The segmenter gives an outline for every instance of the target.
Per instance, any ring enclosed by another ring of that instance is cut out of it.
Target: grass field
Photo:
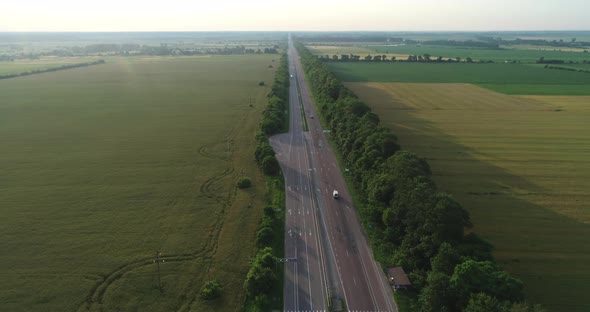
[[[269,67],[276,55],[110,59],[107,64],[0,81],[0,169],[0,212],[1,254],[0,311],[237,311],[243,304],[242,286],[254,248],[255,231],[262,214],[264,195],[263,179],[253,160],[254,137],[269,88],[257,86],[259,81],[272,82],[274,69]],[[224,286],[224,296],[209,304],[196,297],[203,282],[217,278]],[[158,249],[162,252],[161,276],[163,292],[157,290],[156,266],[152,261]],[[244,175],[253,178],[253,188],[244,191],[235,189],[236,178]]]
[[[530,300],[542,304],[551,311],[589,311],[590,306],[587,296],[590,286],[590,211],[587,204],[590,199],[590,160],[588,156],[590,149],[590,96],[508,96],[467,84],[365,83],[346,84],[379,115],[383,123],[394,131],[405,148],[427,158],[433,170],[434,178],[440,189],[452,193],[469,211],[475,226],[474,230],[496,246],[495,255],[500,264],[525,282],[525,290]]]
[[[327,54],[331,56],[335,54],[343,54],[341,53],[348,54],[352,53],[355,54],[360,54],[365,55],[373,53],[374,55],[374,50],[370,49],[370,48],[352,45],[336,46],[327,46],[311,45],[306,46],[310,51],[310,52],[314,54],[323,55]]]
[[[550,65],[548,66],[553,66],[569,68],[577,69],[590,70],[590,63],[584,64],[569,64],[565,63],[567,64],[558,64]],[[529,66],[544,68],[545,64],[529,64]]]
[[[452,58],[459,57],[463,59],[470,57],[475,60],[491,60],[495,62],[503,62],[509,60],[525,62],[534,62],[541,57],[548,59],[556,59],[568,61],[581,62],[584,60],[590,60],[590,53],[567,51],[556,48],[544,50],[536,49],[491,49],[475,48],[453,47],[423,45],[401,45],[397,46],[366,46],[378,53],[407,54],[421,55],[428,54],[435,58],[439,56]]]
[[[384,45],[351,44],[349,45],[308,45],[309,50],[314,54],[320,55],[347,54],[358,54],[362,56],[380,54],[386,54],[389,58],[393,55],[400,59],[406,59],[408,55],[419,55],[430,54],[433,59],[441,56],[443,59],[460,57],[463,59],[470,57],[476,61],[493,61],[498,63],[502,63],[506,61],[515,61],[525,63],[533,63],[543,56],[546,59],[556,59],[581,63],[585,60],[590,61],[590,53],[583,51],[587,49],[516,45],[504,47],[500,49],[438,46],[413,44],[409,45],[402,44]]]
[[[473,83],[497,91],[508,94],[539,95],[590,95],[590,75],[586,73],[573,72],[560,70],[550,70],[533,66],[514,64],[475,64],[421,63],[343,63],[336,62],[328,64],[340,79],[351,82],[409,82],[432,83]]]
[[[58,67],[62,65],[74,64],[90,62],[96,61],[105,58],[95,57],[48,57],[34,60],[18,60],[11,62],[0,62],[0,75],[19,73],[39,69],[44,69]]]
[[[531,45],[527,45],[523,44],[519,45],[515,44],[515,45],[502,46],[502,48],[506,49],[525,50],[531,50],[552,51],[575,52],[581,52],[583,53],[588,50],[587,48],[571,47],[559,47],[549,46]]]

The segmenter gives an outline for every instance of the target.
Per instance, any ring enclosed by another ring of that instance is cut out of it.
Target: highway
[[[308,89],[297,52],[289,39],[289,68],[292,76],[290,90],[290,128],[288,133],[271,137],[270,141],[279,161],[286,183],[285,257],[289,260],[285,263],[284,298],[284,311],[327,311],[330,304],[337,309],[338,303],[348,311],[397,311],[393,298],[392,291],[382,270],[373,258],[368,240],[362,228],[334,154],[326,139]],[[332,190],[339,190],[340,199],[332,199]]]

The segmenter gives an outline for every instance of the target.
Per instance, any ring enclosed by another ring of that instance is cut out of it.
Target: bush
[[[260,86],[264,86],[265,84],[265,82],[261,81],[261,83],[260,81],[258,85]]]
[[[266,226],[259,229],[256,235],[256,244],[260,247],[269,246],[272,244],[273,238],[273,231],[271,227]]]
[[[205,283],[201,290],[200,297],[205,300],[210,300],[215,299],[220,297],[223,289],[220,283],[216,280],[210,280]]]
[[[238,188],[243,189],[251,187],[252,183],[250,178],[248,177],[243,177],[239,179],[237,183]]]
[[[256,296],[268,294],[277,278],[272,269],[272,266],[274,262],[274,255],[271,248],[264,248],[266,249],[260,250],[253,261],[244,283],[244,287],[247,293],[251,298],[255,298]]]
[[[264,173],[265,174],[270,175],[274,175],[278,173],[280,169],[279,163],[278,163],[277,159],[273,156],[267,156],[262,159],[261,166]]]

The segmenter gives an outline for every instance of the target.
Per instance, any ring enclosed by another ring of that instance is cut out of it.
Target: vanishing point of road
[[[341,307],[348,311],[397,311],[391,288],[379,264],[374,260],[368,240],[362,228],[334,154],[326,139],[318,118],[306,83],[297,51],[289,39],[289,71],[292,76],[289,96],[290,108],[290,128],[288,133],[271,137],[270,141],[282,168],[286,186],[285,254],[286,259],[284,277],[284,311],[328,311],[329,304],[334,308]],[[339,190],[340,199],[332,199],[332,190]]]

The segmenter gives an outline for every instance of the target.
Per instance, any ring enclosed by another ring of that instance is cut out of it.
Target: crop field
[[[395,46],[366,46],[378,53],[407,54],[421,55],[428,54],[435,58],[439,56],[452,58],[459,57],[463,59],[470,57],[475,60],[491,60],[495,62],[502,62],[510,60],[524,62],[534,62],[541,57],[548,59],[557,59],[567,61],[581,62],[584,60],[590,60],[590,53],[567,51],[556,49],[541,50],[537,49],[495,49],[456,47],[421,45],[399,45]]]
[[[467,83],[476,84],[492,90],[508,94],[535,95],[590,95],[590,74],[584,73],[559,70],[550,70],[533,66],[516,64],[496,64],[418,63],[364,63],[360,62],[350,63],[331,62],[329,65],[331,69],[341,80],[351,82],[399,82],[434,83]]]
[[[590,63],[585,64],[581,63],[582,64],[560,64],[548,65],[550,66],[554,66],[568,68],[579,69],[586,70],[590,70]],[[529,64],[529,66],[544,68],[545,64]]]
[[[512,96],[501,94],[468,84],[386,83],[346,83],[349,87],[379,115],[384,125],[391,128],[405,148],[427,158],[432,168],[434,178],[440,189],[452,193],[469,211],[475,226],[473,230],[491,242],[496,248],[494,255],[503,267],[524,281],[527,296],[531,301],[542,304],[551,311],[589,311],[590,306],[587,296],[590,290],[590,211],[587,204],[590,199],[590,160],[588,156],[590,149],[590,96]]]
[[[532,50],[553,51],[576,52],[583,52],[588,50],[587,48],[569,47],[556,47],[550,46],[534,45],[516,44],[514,45],[503,46],[501,47],[505,49],[526,50]]]
[[[334,54],[351,54],[349,53],[367,55],[375,52],[370,48],[351,45],[335,46],[328,46],[308,45],[307,48],[314,54],[323,55],[327,54],[331,56]]]
[[[24,72],[39,69],[44,69],[56,67],[63,65],[82,63],[96,61],[104,58],[96,57],[49,57],[33,60],[18,60],[10,62],[4,61],[0,61],[0,75]]]
[[[506,61],[513,61],[525,63],[533,63],[541,57],[548,59],[554,59],[577,62],[581,63],[585,60],[590,61],[590,53],[584,51],[587,49],[571,48],[561,48],[537,46],[526,46],[520,45],[510,46],[499,49],[471,48],[467,47],[454,47],[423,45],[410,45],[398,44],[377,46],[357,44],[358,45],[348,45],[332,46],[328,45],[318,46],[311,45],[307,46],[312,53],[317,55],[350,54],[358,54],[362,56],[380,54],[388,55],[388,57],[395,56],[399,59],[406,59],[408,55],[419,55],[430,54],[433,59],[440,56],[444,59],[460,57],[462,59],[469,57],[476,61],[493,61],[497,63],[502,63]]]
[[[263,179],[253,160],[254,138],[269,88],[257,85],[261,81],[271,84],[278,55],[242,55],[234,56],[191,57],[113,58],[103,65],[4,80],[0,80],[0,169],[0,214],[1,252],[0,311],[237,311],[243,302],[242,286],[254,248],[255,231],[261,218],[264,195]],[[209,279],[218,279],[225,289],[221,300],[206,302],[198,298],[199,288]],[[251,176],[254,186],[247,190],[236,190],[235,183],[240,176]],[[157,250],[165,262],[160,264],[162,292],[157,287],[158,276],[154,260]]]

